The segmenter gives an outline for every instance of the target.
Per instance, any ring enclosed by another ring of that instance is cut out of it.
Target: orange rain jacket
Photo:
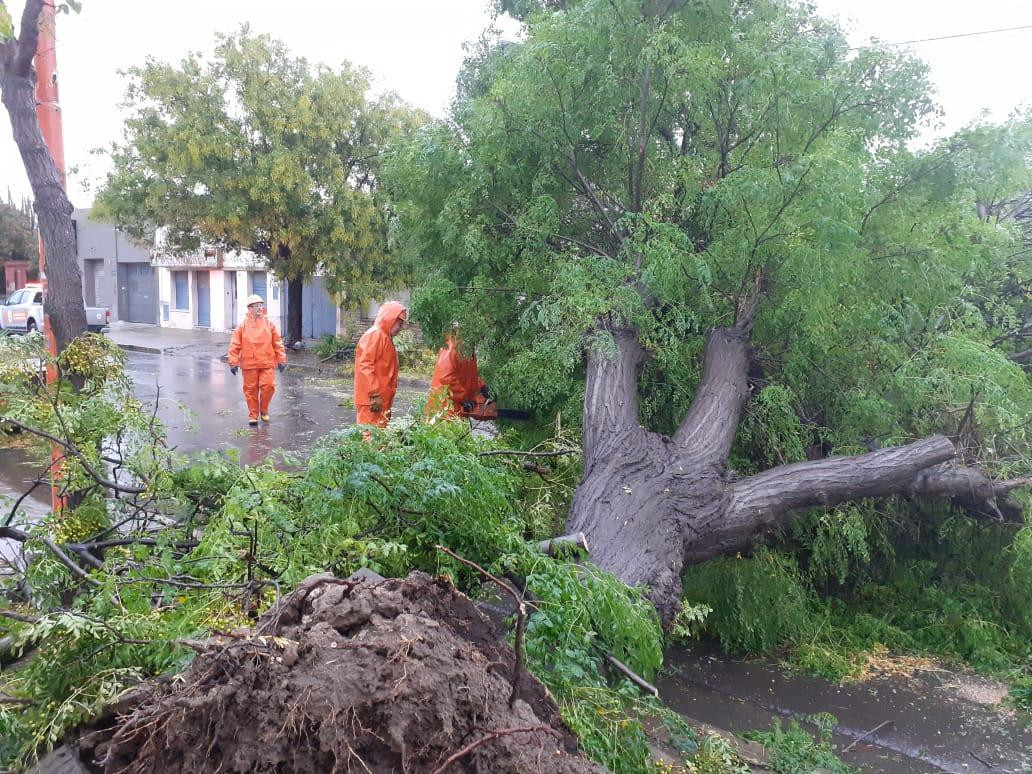
[[[405,319],[406,309],[401,303],[387,301],[378,311],[375,322],[361,337],[355,351],[354,398],[356,409],[368,411],[371,396],[379,395],[383,404],[382,417],[386,417],[391,408],[397,388],[398,376],[398,357],[390,331],[397,319]]]
[[[440,350],[430,386],[431,399],[429,405],[432,411],[445,410],[444,395],[451,394],[452,407],[449,413],[464,414],[462,406],[464,402],[476,400],[485,383],[479,374],[475,353],[467,357],[461,354],[461,344],[457,337],[449,336],[445,347]]]
[[[243,370],[262,369],[270,369],[281,363],[286,364],[287,358],[283,342],[275,325],[265,315],[255,319],[249,315],[235,328],[230,344],[228,354],[228,362],[230,366],[240,366]]]

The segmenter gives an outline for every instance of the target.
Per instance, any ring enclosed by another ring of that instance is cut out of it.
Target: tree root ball
[[[513,653],[467,598],[446,581],[415,572],[406,579],[380,581],[340,580],[328,575],[310,577],[269,612],[247,636],[214,640],[179,679],[157,689],[120,721],[111,740],[95,751],[105,772],[442,772],[599,772],[603,770],[577,755],[576,742],[541,683],[525,674],[511,707]]]

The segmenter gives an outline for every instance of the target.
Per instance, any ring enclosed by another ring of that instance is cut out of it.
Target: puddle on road
[[[984,704],[992,696],[1000,696],[999,685],[981,677],[944,670],[916,674],[910,677],[884,676],[866,682],[840,685],[788,671],[769,660],[746,661],[728,657],[713,645],[705,644],[688,651],[674,649],[668,652],[663,675],[656,683],[666,704],[688,717],[739,733],[768,727],[775,717],[803,719],[821,711],[834,715],[839,723],[833,743],[839,752],[884,723],[889,722],[854,745],[842,760],[866,773],[909,774],[938,771],[990,774],[1032,771],[1032,724],[1001,706]]]
[[[4,444],[0,446],[0,518],[6,518],[10,509],[18,498],[31,487],[39,473],[45,468],[45,464],[36,459],[36,453],[18,438],[6,438]],[[46,483],[37,487],[34,492],[25,498],[18,509],[24,512],[28,519],[38,518],[49,512],[50,499],[49,488]]]
[[[50,511],[50,486],[45,483],[37,487],[18,504],[17,513],[11,514],[20,496],[30,489],[41,471],[45,469],[45,463],[36,459],[36,453],[18,438],[6,437],[0,448],[0,521],[5,521],[10,517],[10,526],[21,527],[41,519]],[[0,573],[10,572],[9,564],[20,567],[21,544],[9,539],[0,539]]]
[[[289,370],[277,377],[277,390],[270,407],[271,421],[256,428],[249,428],[240,377],[231,374],[225,364],[208,359],[185,356],[159,356],[132,354],[129,363],[129,371],[137,386],[136,393],[145,403],[158,399],[158,416],[168,429],[168,443],[182,453],[192,455],[202,450],[235,451],[243,463],[251,465],[262,463],[276,449],[303,457],[317,439],[336,429],[355,424],[352,382],[328,374],[322,375],[300,370]],[[396,400],[397,409],[404,411],[423,398],[425,390],[401,389]]]

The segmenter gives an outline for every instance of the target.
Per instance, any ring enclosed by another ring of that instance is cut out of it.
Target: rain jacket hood
[[[407,310],[403,305],[397,302],[386,302],[378,310],[374,325],[384,333],[389,335],[390,331],[394,324],[399,318],[404,319],[407,317]]]

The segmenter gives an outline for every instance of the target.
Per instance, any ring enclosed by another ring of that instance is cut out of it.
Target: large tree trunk
[[[586,533],[592,561],[630,584],[647,586],[663,621],[668,624],[680,606],[680,575],[685,564],[743,551],[800,508],[832,505],[859,498],[897,495],[946,497],[994,519],[1021,519],[1021,509],[1006,496],[1025,481],[992,482],[975,468],[943,467],[955,456],[952,442],[940,436],[855,457],[840,457],[782,466],[742,479],[727,469],[727,460],[748,391],[747,377],[750,318],[732,327],[714,329],[708,338],[701,382],[684,422],[671,439],[640,427],[637,410],[637,372],[645,357],[633,331],[615,331],[616,353],[591,352],[588,357],[584,413],[584,475],[572,502],[567,530]]]
[[[38,22],[43,0],[29,0],[24,10],[19,38],[0,45],[0,91],[11,122],[12,129],[35,199],[34,205],[44,246],[48,289],[45,305],[59,352],[87,329],[81,276],[76,259],[75,233],[71,216],[73,209],[64,189],[53,159],[42,137],[36,111],[35,76],[31,66],[38,39]]]
[[[287,289],[287,328],[285,338],[288,347],[302,340],[303,304],[303,281],[299,279],[286,279]]]

